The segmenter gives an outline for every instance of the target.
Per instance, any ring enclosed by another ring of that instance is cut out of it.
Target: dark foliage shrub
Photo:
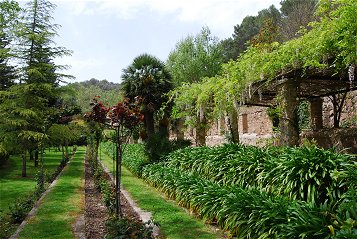
[[[148,157],[150,163],[157,162],[161,161],[167,155],[173,151],[190,146],[192,144],[191,140],[183,139],[185,140],[170,140],[164,135],[159,132],[157,133],[156,133],[145,141],[145,150]]]
[[[145,142],[145,151],[149,159],[150,164],[151,163],[160,161],[160,158],[166,155],[172,151],[172,147],[169,139],[164,135],[160,133],[155,133],[154,135],[148,138]]]
[[[188,147],[192,145],[192,141],[188,139],[183,139],[179,140],[175,139],[176,140],[170,140],[172,151],[173,151],[184,148]]]
[[[36,195],[30,195],[30,196],[19,199],[13,204],[9,206],[10,212],[11,222],[14,223],[19,223],[23,221],[27,215],[28,213],[32,208],[37,197],[34,196]]]
[[[0,152],[0,168],[7,162],[9,158],[9,154],[8,154],[5,152]]]

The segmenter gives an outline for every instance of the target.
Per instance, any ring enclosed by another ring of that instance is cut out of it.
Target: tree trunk
[[[115,166],[116,168],[115,173],[116,171],[115,178],[115,183],[116,181],[115,188],[115,192],[116,210],[116,216],[121,218],[122,214],[121,205],[120,194],[121,174],[122,154],[122,144],[119,131],[120,131],[119,126],[116,131],[117,136],[116,141],[116,162]]]
[[[64,146],[62,144],[61,148],[62,146],[62,160],[65,160],[65,152],[64,154],[65,150],[64,152]]]
[[[229,115],[229,127],[233,143],[239,143],[239,137],[238,120],[238,114],[236,110],[232,110]]]
[[[344,92],[346,93],[335,95],[332,96],[332,98],[334,115],[334,128],[339,128],[340,124],[340,121],[343,107],[347,94],[347,92]]]
[[[159,125],[159,129],[160,135],[162,135],[168,138],[169,136],[169,129],[168,131],[169,119],[167,115],[166,117],[166,113],[163,118],[160,120]]]
[[[29,150],[28,153],[29,151],[29,160],[32,161],[34,160],[33,150]]]
[[[65,142],[65,155],[66,159],[69,159],[69,153],[68,146],[68,142]]]
[[[199,122],[196,127],[196,146],[205,146],[206,144],[206,129],[207,125],[206,118],[204,117],[198,119]]]
[[[26,177],[27,176],[26,169],[26,150],[22,155],[22,177]]]
[[[297,110],[298,105],[297,94],[297,83],[295,79],[290,79],[283,83],[281,90],[282,102],[281,102],[283,109],[282,119],[280,121],[280,131],[281,135],[280,140],[280,144],[284,146],[297,146],[299,142],[299,136]]]
[[[35,150],[34,165],[36,167],[38,167],[39,157],[39,153],[38,149]]]
[[[144,116],[146,130],[148,137],[149,137],[153,136],[155,132],[154,123],[154,116],[153,112],[147,111],[145,111]]]
[[[184,130],[183,132],[184,124],[184,119],[182,118],[180,118],[176,120],[176,125],[175,129],[176,137],[177,140],[184,140]]]

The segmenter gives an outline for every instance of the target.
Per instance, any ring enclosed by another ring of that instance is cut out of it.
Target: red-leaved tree
[[[136,97],[134,102],[132,102],[127,98],[122,101],[111,107],[107,107],[100,101],[98,96],[93,99],[92,106],[92,110],[85,115],[87,119],[91,120],[98,123],[104,127],[109,127],[115,130],[116,133],[114,139],[115,147],[116,145],[115,164],[115,188],[116,210],[116,215],[120,217],[122,216],[122,212],[120,206],[120,191],[121,175],[122,155],[124,150],[123,146],[127,144],[132,134],[134,129],[144,120],[144,115],[140,112],[141,99],[138,97]]]

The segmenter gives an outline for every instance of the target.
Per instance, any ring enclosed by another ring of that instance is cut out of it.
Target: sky
[[[62,26],[58,30],[58,36],[55,40],[57,45],[73,51],[72,56],[56,59],[56,64],[72,66],[65,73],[75,76],[76,80],[68,80],[68,83],[84,81],[93,78],[120,83],[123,69],[130,65],[134,58],[144,53],[152,54],[165,62],[170,52],[175,49],[177,43],[189,35],[196,35],[206,25],[211,31],[212,35],[222,40],[232,36],[235,25],[240,24],[247,15],[256,15],[259,11],[272,5],[280,8],[279,0],[89,0],[57,0],[51,2],[57,5],[53,18],[53,22]]]

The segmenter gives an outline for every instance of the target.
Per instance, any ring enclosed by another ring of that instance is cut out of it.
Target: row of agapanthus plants
[[[95,140],[95,150],[96,154],[94,158],[98,159],[98,149],[100,140],[102,136],[102,130],[105,128],[112,129],[115,133],[112,140],[115,145],[115,213],[117,217],[121,217],[122,213],[120,199],[121,168],[122,163],[123,145],[127,144],[134,129],[143,121],[144,117],[140,110],[141,99],[138,97],[132,102],[127,98],[113,106],[109,107],[102,103],[99,96],[95,96],[91,104],[92,108],[91,111],[85,114],[85,118],[89,121],[93,136]]]
[[[278,148],[274,147],[262,148],[232,144],[227,144],[219,147],[207,147],[187,148],[175,151],[164,158],[162,162],[149,164],[147,158],[141,153],[143,145],[130,145],[124,155],[124,165],[170,197],[208,221],[217,224],[239,238],[355,238],[357,234],[357,164],[355,156],[337,153],[331,150],[324,150],[314,146],[306,146],[299,148]]]

